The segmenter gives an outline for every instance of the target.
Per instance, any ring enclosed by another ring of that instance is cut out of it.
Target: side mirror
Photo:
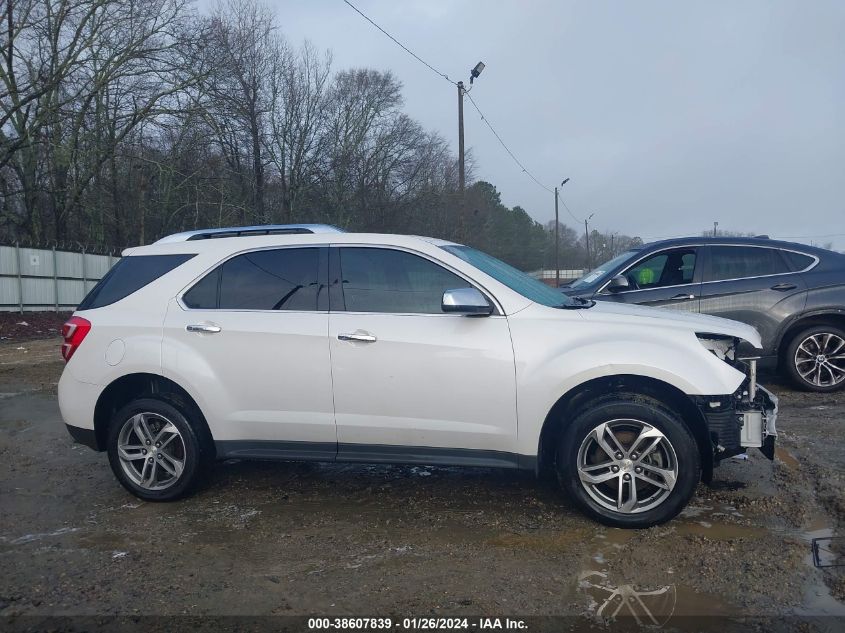
[[[468,287],[444,291],[442,298],[442,311],[446,313],[456,313],[471,316],[488,316],[493,312],[493,308],[483,294],[475,288]]]
[[[620,274],[615,276],[611,279],[609,284],[607,290],[611,292],[618,292],[628,290],[630,289],[630,283],[625,275]]]

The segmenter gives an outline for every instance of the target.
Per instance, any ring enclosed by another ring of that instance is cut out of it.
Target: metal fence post
[[[83,298],[87,293],[87,285],[86,262],[86,258],[85,249],[83,248],[81,253],[82,257],[82,267],[83,289]]]
[[[52,248],[53,268],[54,293],[55,305],[55,310],[58,314],[59,308],[59,296],[58,273],[58,269],[56,248],[55,243]]]
[[[23,315],[23,294],[22,271],[19,242],[15,241],[15,247],[17,266],[17,273],[19,308],[19,312]]]

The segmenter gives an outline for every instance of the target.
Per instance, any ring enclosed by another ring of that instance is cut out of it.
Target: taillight
[[[87,335],[91,328],[91,323],[87,320],[81,317],[73,316],[62,326],[61,332],[64,342],[61,347],[62,356],[67,363],[71,357]]]

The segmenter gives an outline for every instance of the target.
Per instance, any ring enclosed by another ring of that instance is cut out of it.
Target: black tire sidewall
[[[557,456],[557,468],[562,487],[587,515],[608,526],[624,528],[645,528],[669,521],[682,511],[694,493],[701,477],[701,459],[696,441],[684,423],[675,413],[656,402],[633,396],[620,395],[607,398],[583,409],[574,418],[562,434]],[[579,479],[577,468],[577,454],[584,439],[598,424],[620,418],[630,418],[650,424],[662,432],[674,448],[678,461],[678,477],[674,488],[667,499],[651,510],[634,514],[624,514],[611,511],[599,505],[588,493]]]
[[[123,487],[136,496],[149,501],[168,501],[178,499],[187,495],[194,489],[202,478],[205,460],[200,438],[192,424],[183,412],[173,404],[164,399],[153,397],[145,397],[134,400],[115,413],[110,424],[107,442],[107,449],[109,461],[114,474]],[[119,433],[125,422],[136,414],[147,412],[158,414],[173,422],[182,436],[185,448],[185,463],[183,473],[175,485],[163,490],[148,490],[139,486],[129,479],[123,470],[117,451]]]
[[[830,333],[845,339],[845,331],[838,327],[826,325],[812,326],[802,331],[795,335],[791,340],[785,351],[785,356],[783,360],[786,372],[788,376],[796,387],[802,390],[821,393],[828,393],[837,391],[845,388],[845,380],[834,386],[817,386],[804,380],[800,375],[795,364],[795,354],[802,341],[815,334]]]

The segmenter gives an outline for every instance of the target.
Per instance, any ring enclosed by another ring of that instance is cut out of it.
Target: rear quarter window
[[[814,258],[808,255],[792,251],[782,250],[781,252],[786,260],[791,271],[795,272],[807,269],[815,260]]]
[[[717,281],[750,278],[773,275],[791,272],[779,250],[773,248],[761,247],[722,245],[711,246],[711,253],[710,272],[708,281]]]
[[[144,255],[124,257],[113,266],[109,271],[89,293],[78,306],[77,310],[90,310],[110,305],[130,295],[174,269],[195,255],[189,254],[176,254],[172,255]]]

